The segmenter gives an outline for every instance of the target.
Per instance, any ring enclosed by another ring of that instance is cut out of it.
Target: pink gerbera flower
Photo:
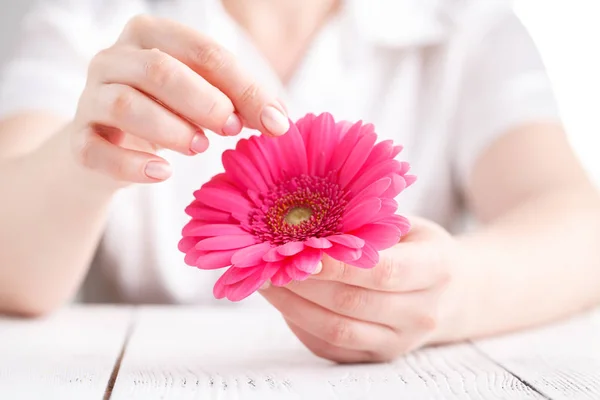
[[[394,246],[409,229],[409,222],[403,217],[395,214],[398,203],[393,199],[416,179],[407,173],[410,164],[393,159],[403,149],[388,140],[375,144],[377,138],[372,124],[336,122],[330,114],[325,113],[318,116],[310,114],[293,124],[284,136],[276,138],[257,136],[240,140],[235,150],[227,150],[222,157],[225,172],[217,175],[194,193],[195,199],[185,210],[192,220],[184,227],[179,249],[186,254],[185,263],[203,269],[229,268],[214,285],[214,297],[238,301],[247,297],[267,281],[282,287],[293,280],[304,280],[315,270],[324,253],[347,264],[362,268],[373,268],[379,260],[378,251]]]

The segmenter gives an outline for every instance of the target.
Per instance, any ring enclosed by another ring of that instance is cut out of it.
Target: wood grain
[[[392,364],[360,366],[336,366],[313,356],[296,340],[276,313],[254,310],[183,308],[157,308],[146,308],[139,313],[136,325],[129,342],[112,395],[111,400],[160,399],[355,399],[539,399],[543,397],[468,344],[428,349],[409,356]]]
[[[48,318],[36,320],[27,320],[0,318],[0,399],[13,400],[38,400],[103,399],[112,372],[123,345],[131,315],[131,310],[127,308],[103,307],[74,307],[60,311]]]
[[[550,398],[558,400],[596,400],[600,399],[600,309],[575,318],[542,328],[482,341],[476,344],[479,349],[508,370],[528,383]]]

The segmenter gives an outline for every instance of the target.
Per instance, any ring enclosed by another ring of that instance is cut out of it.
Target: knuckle
[[[335,346],[339,347],[343,347],[347,345],[352,344],[355,339],[355,329],[352,324],[347,320],[338,318],[331,322],[326,332],[325,336],[325,340],[329,343]]]
[[[363,309],[367,301],[366,298],[366,291],[356,288],[349,288],[340,290],[335,294],[334,301],[334,306],[339,312],[353,314]]]
[[[228,65],[230,61],[230,57],[225,49],[215,44],[203,44],[196,49],[193,56],[194,61],[207,72],[212,72],[212,73],[220,71]]]
[[[423,313],[415,317],[415,325],[418,329],[426,331],[434,331],[438,326],[438,320],[437,316],[433,313]]]
[[[72,142],[73,153],[75,157],[76,162],[86,167],[91,167],[91,155],[92,141],[89,134],[85,133],[81,133],[75,137]]]
[[[253,103],[259,96],[260,89],[258,85],[256,83],[252,83],[250,84],[244,88],[239,97],[239,101],[244,104],[246,104]]]
[[[133,93],[127,90],[119,90],[114,96],[110,102],[109,109],[109,113],[114,119],[118,120],[122,119],[127,116],[131,113],[133,107],[134,97]]]
[[[145,78],[152,84],[157,87],[162,88],[172,81],[177,72],[176,66],[167,55],[157,50],[151,50],[149,59],[145,64],[144,68]]]
[[[394,288],[394,282],[396,274],[396,269],[394,264],[390,258],[386,257],[381,259],[381,261],[375,268],[374,273],[375,285],[380,288],[389,290]]]
[[[146,30],[150,28],[154,21],[154,17],[150,15],[146,14],[141,14],[133,17],[128,21],[125,28],[125,32],[135,35]]]
[[[98,53],[97,52],[91,60],[88,66],[88,77],[96,77],[100,75],[104,72],[105,68],[105,61],[110,55],[112,48],[101,49]]]

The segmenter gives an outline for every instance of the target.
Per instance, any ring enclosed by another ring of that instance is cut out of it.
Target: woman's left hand
[[[447,289],[454,276],[456,242],[452,236],[441,227],[431,222],[419,219],[411,219],[412,230],[398,245],[381,253],[379,264],[372,269],[362,269],[344,264],[328,257],[324,258],[322,271],[305,281],[292,283],[285,287],[270,287],[261,290],[262,295],[282,313],[288,325],[298,338],[316,355],[337,362],[377,362],[388,361],[433,341],[439,340],[454,307],[452,300],[446,298]]]

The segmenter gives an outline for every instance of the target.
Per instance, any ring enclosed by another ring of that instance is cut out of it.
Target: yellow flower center
[[[287,213],[284,218],[287,223],[291,225],[299,225],[309,220],[313,213],[312,209],[308,207],[301,206],[299,207],[294,207],[290,209]]]

